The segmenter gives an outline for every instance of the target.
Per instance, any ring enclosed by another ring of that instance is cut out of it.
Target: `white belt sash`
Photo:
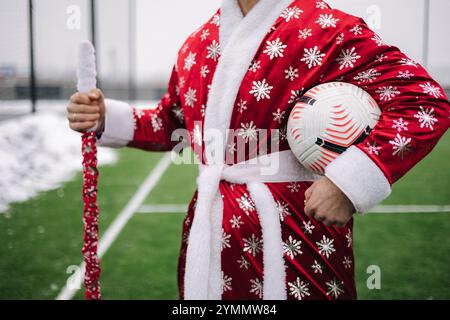
[[[257,211],[262,229],[264,274],[263,283],[263,299],[286,300],[285,271],[281,233],[281,226],[277,207],[272,195],[265,183],[276,182],[312,181],[316,180],[317,176],[309,172],[301,165],[290,151],[285,151],[263,156],[246,162],[230,166],[222,164],[200,165],[200,173],[197,179],[198,189],[197,202],[193,221],[188,240],[184,285],[184,297],[188,300],[222,299],[222,281],[221,258],[223,206],[222,197],[219,190],[219,185],[221,180],[239,184],[246,184]],[[277,164],[277,171],[272,174],[264,174],[269,160]]]

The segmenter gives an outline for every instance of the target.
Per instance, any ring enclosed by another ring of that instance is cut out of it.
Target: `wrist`
[[[105,127],[105,122],[104,120],[100,122],[99,125],[98,129],[96,131],[96,135],[98,139],[100,139],[104,131]]]

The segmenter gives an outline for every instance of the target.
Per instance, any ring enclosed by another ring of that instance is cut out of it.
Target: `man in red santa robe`
[[[101,121],[100,144],[116,147],[128,146],[151,151],[172,150],[178,143],[171,135],[182,128],[189,132],[191,146],[201,162],[197,190],[190,204],[184,223],[179,262],[179,279],[180,299],[356,299],[352,242],[352,215],[356,212],[365,213],[390,195],[392,185],[430,152],[449,126],[449,103],[442,89],[421,66],[407,57],[396,47],[388,45],[359,18],[331,8],[323,1],[311,0],[224,0],[219,11],[187,39],[180,51],[170,79],[168,92],[154,110],[138,110],[124,102],[103,99],[101,92],[95,91],[89,96],[75,94],[68,108],[72,129],[82,131],[93,126],[95,120]],[[306,171],[293,157],[286,140],[286,123],[290,111],[305,91],[319,84],[335,81],[355,84],[370,93],[382,110],[381,120],[364,142],[351,147],[327,167],[325,177],[318,177]],[[266,129],[265,141],[277,139],[279,150],[263,152],[259,132]],[[278,161],[279,167],[274,174],[262,174],[263,163],[272,157]],[[238,144],[248,147],[244,160],[237,156]],[[230,129],[237,134],[229,135]]]

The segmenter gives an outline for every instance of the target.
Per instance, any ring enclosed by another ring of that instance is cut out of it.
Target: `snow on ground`
[[[60,104],[59,112],[44,110],[36,113],[14,118],[0,122],[0,213],[7,211],[9,203],[25,201],[36,196],[40,192],[56,188],[73,177],[77,171],[81,170],[81,136],[69,129],[63,110],[66,108]],[[117,159],[117,153],[113,149],[99,148],[99,164],[113,164]]]

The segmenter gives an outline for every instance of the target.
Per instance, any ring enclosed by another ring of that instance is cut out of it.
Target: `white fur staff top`
[[[80,43],[79,48],[78,56],[77,79],[77,90],[82,93],[87,94],[92,90],[96,88],[97,83],[96,78],[97,73],[96,68],[95,49],[90,41],[85,40]],[[89,131],[94,131],[97,127],[97,124],[96,126]]]

